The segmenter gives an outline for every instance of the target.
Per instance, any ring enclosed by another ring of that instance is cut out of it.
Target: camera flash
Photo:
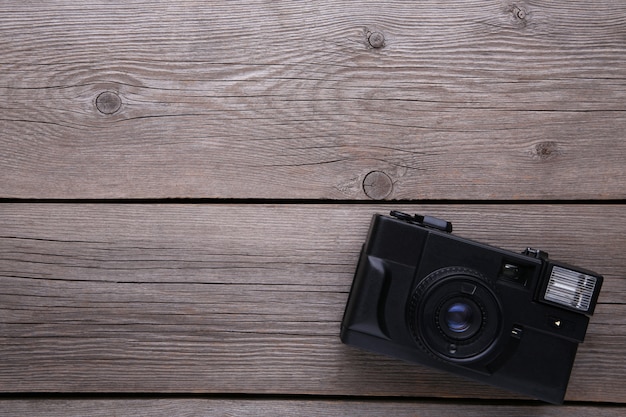
[[[580,311],[587,312],[590,307],[597,281],[597,278],[580,272],[557,266],[554,266],[551,273],[544,297],[545,300],[560,304]]]

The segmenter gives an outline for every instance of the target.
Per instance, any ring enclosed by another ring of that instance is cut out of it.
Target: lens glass
[[[456,302],[448,307],[445,316],[445,321],[448,327],[452,332],[459,333],[466,331],[469,328],[473,318],[472,309],[467,303],[461,302]]]
[[[483,310],[480,305],[480,300],[470,298],[464,294],[444,300],[437,309],[436,317],[435,318],[437,327],[450,342],[466,341],[481,332],[484,316]]]

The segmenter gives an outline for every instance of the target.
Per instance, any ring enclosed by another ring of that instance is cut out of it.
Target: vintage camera
[[[448,371],[552,403],[562,403],[578,345],[584,338],[590,316],[593,312],[603,280],[597,273],[550,260],[545,252],[529,249],[519,254],[452,235],[451,223],[427,216],[415,216],[393,211],[390,216],[374,215],[367,240],[363,247],[341,326],[341,339],[344,343],[394,357]]]

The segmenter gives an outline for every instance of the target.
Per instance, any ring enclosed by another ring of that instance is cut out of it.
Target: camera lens
[[[418,346],[446,361],[460,363],[468,363],[480,361],[489,356],[498,341],[501,330],[501,307],[495,290],[490,281],[475,270],[462,267],[448,267],[434,271],[422,279],[415,288],[407,308],[410,330]]]
[[[483,322],[483,314],[482,309],[477,302],[462,294],[451,298],[443,298],[438,308],[437,321],[438,326],[445,336],[455,341],[466,340],[474,336],[481,330]]]
[[[465,303],[457,302],[448,307],[445,316],[445,320],[449,330],[456,333],[460,333],[465,331],[469,328],[472,315],[472,311],[469,305]]]

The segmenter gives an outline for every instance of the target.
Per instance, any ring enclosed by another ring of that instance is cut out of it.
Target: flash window
[[[584,312],[588,311],[591,305],[597,281],[596,277],[572,270],[557,266],[553,266],[544,297],[545,300],[552,302]]]

